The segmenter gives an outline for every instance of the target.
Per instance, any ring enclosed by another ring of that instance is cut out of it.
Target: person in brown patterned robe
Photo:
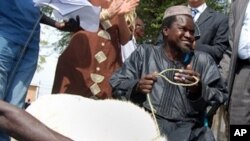
[[[120,45],[128,42],[131,38],[131,34],[129,30],[128,26],[125,20],[124,15],[135,8],[138,4],[139,0],[135,0],[125,1],[121,0],[111,1],[103,1],[93,0],[90,2],[94,5],[99,5],[103,8],[100,17],[101,22],[99,30],[95,33],[82,30],[79,31],[74,34],[73,35],[68,47],[66,49],[61,55],[58,60],[52,93],[67,93],[79,95],[86,97],[91,97],[99,99],[111,98],[112,91],[109,83],[109,79],[113,72],[117,70],[122,64],[121,55]]]

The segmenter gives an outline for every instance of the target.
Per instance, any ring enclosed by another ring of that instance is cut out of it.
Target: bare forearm
[[[116,18],[118,18],[119,35],[121,44],[124,45],[130,40],[132,39],[132,35],[130,31],[127,23],[126,23],[124,15],[120,15]]]
[[[41,12],[42,16],[42,19],[41,17],[40,23],[41,23],[54,27],[56,27],[56,21],[42,13]]]
[[[47,127],[42,123],[29,114],[23,110],[2,101],[0,101],[0,128],[8,133],[15,138],[22,141],[22,140],[29,141],[43,141],[47,140],[60,141],[71,141],[70,139],[52,130]]]

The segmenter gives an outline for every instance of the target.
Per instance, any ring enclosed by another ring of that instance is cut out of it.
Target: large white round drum
[[[64,94],[59,94],[55,95],[50,95],[39,98],[39,99],[31,104],[26,110],[28,112],[52,129],[76,141],[151,141],[157,138],[158,134],[156,126],[152,118],[149,114],[139,107],[131,103],[115,100],[94,100],[86,98],[80,96]]]

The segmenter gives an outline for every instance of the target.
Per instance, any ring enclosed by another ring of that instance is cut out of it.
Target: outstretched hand
[[[139,4],[139,1],[141,0],[126,0],[124,1],[122,0],[123,2],[121,6],[118,14],[124,14],[129,12],[135,9]]]
[[[107,10],[109,14],[109,18],[112,18],[113,17],[118,13],[123,2],[124,1],[118,0],[113,0]]]
[[[140,0],[124,0],[126,1],[122,0],[113,0],[108,9],[107,8],[110,18],[111,18],[117,14],[118,15],[124,14],[129,12],[135,9],[137,5],[138,7],[139,3]]]

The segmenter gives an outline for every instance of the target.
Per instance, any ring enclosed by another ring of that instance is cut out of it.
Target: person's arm
[[[40,23],[48,25],[56,28],[60,26],[60,23],[46,15],[41,12],[40,14],[42,15],[40,22]],[[62,22],[61,24],[63,24]]]
[[[134,10],[139,3],[139,0],[132,0],[128,1],[118,0],[116,1],[112,1],[110,5],[107,9],[102,9],[101,13],[100,14],[100,20],[102,25],[104,29],[107,29],[112,26],[116,26],[118,27],[119,37],[118,37],[121,44],[124,45],[130,40],[132,39],[132,34],[125,19],[125,14],[129,12]],[[112,21],[112,25],[111,23]]]
[[[21,141],[72,141],[72,140],[54,131],[49,128],[32,116],[25,111],[5,102],[1,100],[0,101],[0,129],[7,132],[9,135]]]
[[[200,74],[200,88],[198,92],[201,94],[194,93],[192,92],[188,93],[187,97],[189,98],[191,103],[193,106],[193,108],[199,111],[203,111],[205,107],[209,106],[220,105],[224,103],[227,99],[227,90],[224,82],[222,78],[221,77],[220,73],[216,64],[212,57],[204,53],[205,54],[195,55],[198,56],[194,62],[193,66],[194,70]],[[196,96],[201,95],[198,97]]]
[[[67,21],[61,22],[59,22],[46,15],[42,13],[41,12],[42,16],[42,19],[41,17],[40,23],[48,25],[58,29],[58,30],[72,32],[76,32],[82,29],[80,26],[80,20],[78,16],[77,15],[76,19],[70,18],[72,19],[70,19],[66,22]]]
[[[123,45],[125,45],[128,41],[132,39],[132,33],[131,33],[129,28],[126,22],[124,14],[122,14],[117,17],[118,21],[119,35],[120,43]]]
[[[133,40],[135,40],[132,36],[132,40],[128,41],[125,45],[121,45],[121,54],[123,63],[129,56],[130,56],[133,51],[135,51],[135,50],[137,47],[135,41]]]
[[[139,4],[139,0],[132,0],[128,1],[124,1],[122,5],[118,15],[119,35],[121,44],[124,45],[130,40],[132,39],[132,34],[128,26],[128,24],[126,20],[125,19],[125,14],[129,12],[134,10],[138,5]]]
[[[122,67],[111,76],[110,81],[110,85],[111,83],[113,97],[119,99],[125,99],[130,100],[135,103],[140,104],[145,100],[146,95],[138,91],[137,87],[139,82],[141,78],[141,71],[142,63],[144,48],[143,46],[139,46],[130,56],[124,63]]]

